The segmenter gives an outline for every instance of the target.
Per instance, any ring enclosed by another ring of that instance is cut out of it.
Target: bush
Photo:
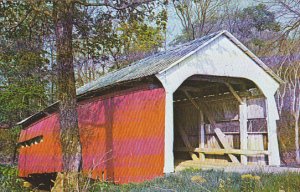
[[[22,179],[18,178],[18,173],[16,168],[8,166],[0,165],[0,191],[3,192],[23,192],[30,191],[28,190],[30,189],[26,188],[26,183],[28,187],[28,184]]]

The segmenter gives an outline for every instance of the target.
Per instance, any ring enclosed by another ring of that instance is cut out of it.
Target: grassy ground
[[[152,191],[179,191],[230,191],[245,191],[249,191],[287,192],[300,191],[300,174],[294,173],[268,174],[260,173],[250,174],[227,173],[220,171],[205,171],[192,169],[188,169],[171,175],[159,178],[139,184],[116,185],[109,183],[102,183],[98,182],[91,185],[89,191]],[[29,191],[30,189],[24,186],[24,181],[18,178],[17,177],[17,172],[15,168],[4,166],[0,166],[0,191]]]
[[[152,191],[215,191],[222,191],[226,192],[231,191],[255,191],[278,192],[284,192],[300,191],[300,174],[294,173],[270,174],[264,174],[260,173],[254,174],[245,174],[243,175],[235,173],[227,173],[219,171],[205,171],[189,169],[178,173],[167,176],[163,178],[158,178],[152,181],[141,183],[143,184],[131,184],[118,186],[104,183],[100,184],[101,183],[96,184],[91,191]]]

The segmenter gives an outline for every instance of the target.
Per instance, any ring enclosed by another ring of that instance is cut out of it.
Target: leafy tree
[[[42,23],[46,23],[47,19],[34,14],[29,17],[29,12],[33,12],[26,5],[17,1],[15,2],[0,3],[0,91],[0,139],[0,154],[1,162],[13,162],[16,151],[17,134],[21,130],[15,126],[17,122],[45,107],[48,103],[48,98],[46,93],[48,81],[48,61],[45,57],[45,51],[43,51],[43,40],[47,33],[47,30],[41,30]],[[20,18],[22,18],[20,23],[12,22]],[[34,23],[29,21],[35,19]],[[22,19],[26,17],[28,19]]]
[[[47,97],[45,92],[47,84],[47,68],[48,60],[44,58],[45,53],[43,50],[43,38],[46,32],[46,31],[38,32],[42,24],[42,20],[47,21],[45,19],[36,15],[29,16],[30,9],[24,4],[17,2],[9,2],[5,3],[1,2],[0,5],[1,20],[0,25],[0,75],[1,79],[0,86],[1,91],[0,98],[1,107],[0,108],[0,123],[9,125],[7,127],[13,127],[15,123],[47,105]],[[21,19],[20,23],[16,24],[12,22],[18,18],[24,18],[28,16],[27,20]],[[28,21],[32,19],[35,19],[35,24]]]
[[[50,61],[55,65],[57,77],[56,81],[57,95],[59,101],[60,128],[60,132],[63,155],[63,168],[67,178],[64,183],[64,188],[70,187],[75,190],[78,179],[75,173],[81,170],[81,145],[80,145],[76,105],[76,89],[74,60],[80,64],[82,61],[88,63],[92,59],[97,58],[99,51],[102,55],[102,62],[117,58],[138,49],[141,51],[150,51],[154,48],[159,46],[160,41],[163,39],[160,35],[160,30],[165,28],[165,23],[161,20],[166,18],[165,14],[161,14],[156,8],[166,2],[152,0],[136,1],[106,1],[64,0],[41,1],[27,0],[14,2],[8,1],[1,3],[3,9],[7,11],[2,15],[6,23],[2,26],[5,31],[12,29],[18,30],[20,27],[24,27],[24,33],[31,33],[32,25],[39,23],[39,27],[47,29],[43,38],[38,40],[39,51],[35,51],[36,56],[43,58],[47,49],[43,49],[45,45],[52,44],[47,41],[54,38],[55,46],[51,51],[54,51],[55,57],[51,57]],[[162,28],[156,28],[152,26],[154,19],[157,24],[161,24]],[[21,38],[24,38],[23,34],[11,33]],[[36,59],[36,63],[43,64],[43,61]],[[149,40],[155,37],[158,42]],[[118,67],[120,62],[113,63]],[[36,18],[40,18],[41,22],[37,22]],[[33,61],[31,56],[28,63]],[[83,56],[84,60],[77,56]],[[17,11],[22,8],[22,12]],[[146,17],[151,19],[146,21]],[[93,9],[95,12],[90,14]],[[8,10],[7,7],[13,7]],[[12,58],[11,62],[15,62]]]
[[[164,41],[163,33],[165,32],[167,16],[164,9],[157,7],[148,7],[149,10],[145,13],[141,14],[141,10],[135,12],[135,14],[131,13],[128,15],[120,15],[111,10],[103,10],[103,12],[99,13],[99,9],[94,9],[84,7],[82,14],[78,14],[80,17],[76,19],[75,24],[77,31],[75,39],[74,47],[76,74],[78,85],[81,85],[92,80],[108,71],[120,68],[158,50],[162,45]],[[153,13],[154,9],[155,9],[157,13]]]
[[[269,10],[269,8],[264,4],[257,4],[259,5],[252,6],[245,8],[237,13],[237,18],[235,27],[236,27],[235,33],[238,37],[240,39],[249,47],[259,55],[264,56],[270,52],[269,48],[280,35],[281,28],[280,23],[276,20],[274,12]]]

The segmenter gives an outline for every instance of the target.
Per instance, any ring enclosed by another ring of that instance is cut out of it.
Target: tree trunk
[[[57,54],[58,95],[60,101],[59,107],[60,127],[60,135],[63,157],[63,169],[66,174],[73,175],[79,171],[80,171],[81,159],[81,147],[79,135],[78,120],[76,106],[76,92],[74,70],[73,62],[72,43],[72,37],[73,15],[74,5],[67,0],[58,0],[54,2],[54,19],[56,40]]]

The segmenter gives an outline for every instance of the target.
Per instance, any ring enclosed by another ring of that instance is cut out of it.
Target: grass
[[[140,191],[150,192],[155,191],[179,191],[214,191],[237,191],[241,192],[254,191],[264,191],[268,192],[273,191],[283,191],[287,192],[300,191],[300,174],[294,173],[268,174],[263,173],[249,174],[227,173],[220,171],[204,171],[192,169],[189,169],[184,171],[161,178],[159,178],[139,184],[113,185],[114,184],[101,183],[95,184],[91,190],[92,191],[131,191],[135,192]]]
[[[212,171],[214,170],[207,171],[192,169],[188,169],[183,171],[163,177],[157,178],[151,181],[147,181],[143,183],[137,184],[132,183],[123,185],[116,185],[109,183],[97,182],[92,184],[89,191],[103,191],[138,192],[142,191],[147,192],[161,192],[166,191],[170,192],[175,191],[206,191],[219,192],[236,191],[240,192],[255,191],[293,192],[300,191],[300,174],[296,173],[284,173],[276,174],[254,173],[250,174],[228,173],[221,171]],[[16,168],[0,165],[0,191],[29,191],[29,188],[24,187],[24,181],[18,178]]]

